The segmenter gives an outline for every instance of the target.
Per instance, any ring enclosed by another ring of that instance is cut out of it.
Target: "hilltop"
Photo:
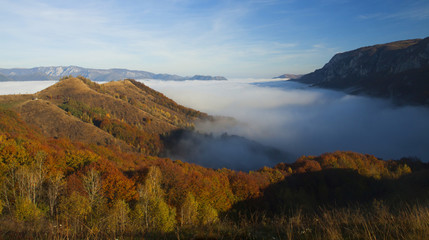
[[[300,82],[319,87],[343,90],[352,94],[362,94],[377,97],[388,98],[398,104],[410,104],[429,105],[429,38],[393,42],[360,48],[355,50],[337,54],[322,68],[294,80]]]
[[[10,110],[16,111],[26,123],[41,130],[41,133],[47,137],[59,138],[64,137],[74,141],[103,145],[117,145],[125,149],[131,149],[149,154],[155,155],[161,151],[162,146],[160,135],[169,133],[174,130],[192,128],[195,119],[206,119],[209,115],[179,105],[162,94],[151,89],[139,82],[129,79],[115,82],[111,82],[101,85],[82,77],[77,78],[65,77],[57,83],[48,88],[34,94],[6,96],[0,96],[0,104],[8,106]]]
[[[2,69],[0,67],[0,81],[20,81],[43,80],[55,80],[67,76],[82,76],[90,79],[94,81],[111,81],[130,78],[137,79],[148,79],[171,80],[179,81],[188,80],[226,80],[226,78],[221,76],[207,76],[203,75],[185,76],[186,77],[170,74],[156,74],[151,72],[135,70],[121,69],[116,68],[112,69],[94,69],[75,66],[50,66],[48,67],[22,68]]]

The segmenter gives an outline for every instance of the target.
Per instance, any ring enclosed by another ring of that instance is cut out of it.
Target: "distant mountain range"
[[[303,76],[302,74],[285,74],[272,78],[275,79],[297,79]]]
[[[406,104],[429,105],[429,37],[424,39],[417,39],[400,41],[360,48],[355,50],[337,54],[322,68],[294,80],[300,82],[320,87],[342,90],[352,94],[361,94],[378,97],[389,98],[395,103],[400,104]]]
[[[51,66],[49,67],[21,68],[3,69],[0,68],[0,81],[18,81],[41,80],[57,80],[62,77],[71,75],[74,76],[81,76],[96,81],[110,81],[130,78],[135,79],[148,79],[171,80],[181,81],[184,80],[228,80],[224,77],[220,76],[211,76],[197,75],[190,77],[184,77],[176,75],[166,74],[157,74],[145,71],[141,71],[124,69],[94,69],[75,66]]]

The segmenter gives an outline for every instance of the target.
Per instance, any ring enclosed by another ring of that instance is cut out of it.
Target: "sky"
[[[89,0],[77,1],[54,0],[48,1],[26,0],[0,0],[0,68],[74,65],[91,68],[123,68],[189,76],[197,74],[225,76],[229,78],[254,77],[274,77],[285,73],[304,74],[322,67],[334,54],[366,46],[400,40],[429,37],[429,1],[425,0],[258,0],[233,1],[229,0],[171,0],[119,1],[113,0],[93,1]]]

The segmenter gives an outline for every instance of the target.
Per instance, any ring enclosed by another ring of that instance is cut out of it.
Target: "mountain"
[[[293,79],[297,79],[303,76],[302,74],[285,74],[272,78],[275,79],[286,79],[284,78]]]
[[[145,71],[140,71],[124,69],[96,69],[84,68],[76,66],[52,66],[50,67],[39,67],[27,69],[23,68],[4,69],[0,69],[0,73],[7,78],[4,78],[0,75],[0,81],[10,81],[8,80],[17,81],[40,80],[57,80],[62,77],[67,76],[81,76],[97,81],[111,81],[129,78],[138,79],[150,79],[171,80],[175,80],[179,81],[184,80],[226,80],[226,77],[216,76],[215,77],[209,76],[197,75],[190,77],[184,77],[176,75],[166,74],[157,74]]]
[[[0,96],[0,105],[9,106],[8,109],[17,112],[24,122],[38,129],[45,137],[64,138],[85,143],[107,146],[118,146],[124,150],[138,151],[153,155],[157,155],[162,150],[162,143],[159,136],[177,129],[192,128],[194,120],[208,118],[207,114],[202,113],[179,105],[162,94],[151,89],[139,82],[131,79],[114,82],[109,82],[101,85],[82,77],[77,78],[65,77],[57,83],[48,88],[34,94],[20,95]]]
[[[10,79],[6,76],[2,74],[0,74],[0,81],[11,81],[11,79]]]
[[[216,118],[192,109],[179,105],[169,98],[137,81],[129,79],[98,84],[83,77],[63,77],[59,82],[35,94],[0,96],[0,111],[2,106],[9,106],[8,109],[16,112],[25,123],[37,129],[45,137],[59,139],[65,138],[74,141],[101,146],[117,147],[126,152],[137,152],[152,156],[164,156],[198,164],[205,167],[218,168],[228,167],[232,169],[243,170],[254,170],[264,165],[273,166],[279,162],[288,161],[292,159],[290,155],[241,137],[224,135],[221,138],[206,136],[193,131],[195,121],[216,121]]]
[[[193,75],[195,76],[188,78],[187,76],[186,79],[193,80],[228,80],[224,77],[220,76],[216,76],[212,77],[214,76],[200,75]]]
[[[336,54],[324,67],[293,81],[297,81],[319,87],[343,90],[352,94],[362,94],[376,97],[389,98],[398,104],[408,104],[429,105],[429,38],[393,42],[389,43],[360,48],[355,50]]]

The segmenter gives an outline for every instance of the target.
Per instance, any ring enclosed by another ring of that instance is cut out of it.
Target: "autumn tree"
[[[92,168],[83,176],[82,181],[83,179],[83,185],[85,190],[88,195],[88,198],[90,202],[91,206],[93,205],[100,196],[101,186],[101,177],[98,171],[97,171],[93,168]]]
[[[198,209],[198,220],[201,225],[213,224],[214,223],[218,221],[218,213],[210,204],[206,203],[201,203]]]
[[[175,225],[175,209],[168,206],[164,199],[164,193],[161,187],[161,183],[162,177],[160,169],[155,166],[150,167],[145,181],[143,185],[139,187],[138,191],[139,195],[139,201],[135,208],[134,216],[136,221],[143,225],[143,230],[152,230],[164,232],[172,231]]]
[[[197,223],[198,219],[198,212],[199,204],[193,195],[193,194],[188,192],[184,201],[181,207],[180,208],[180,223],[182,226],[185,225],[193,225]]]
[[[127,203],[123,200],[117,200],[109,210],[107,217],[107,230],[113,234],[115,238],[117,234],[124,234],[124,233],[128,227],[129,223],[129,219],[128,215],[130,211],[130,210]]]
[[[60,216],[64,222],[68,223],[72,229],[76,234],[84,232],[86,228],[85,221],[91,212],[91,207],[89,199],[86,197],[81,195],[75,191],[69,196],[63,196],[59,206],[60,212]]]
[[[47,197],[48,199],[50,212],[51,216],[54,216],[54,210],[57,203],[57,200],[61,190],[62,190],[65,184],[64,176],[62,172],[56,172],[49,176],[47,180]]]

